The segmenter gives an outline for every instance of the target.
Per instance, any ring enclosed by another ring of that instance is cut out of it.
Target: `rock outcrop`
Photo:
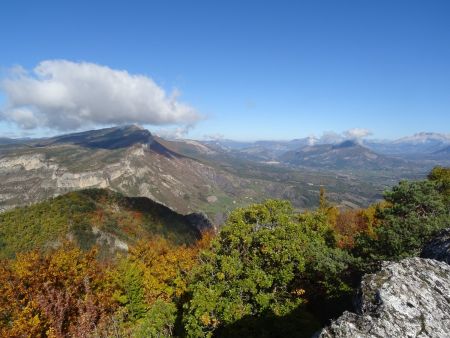
[[[385,262],[380,272],[364,276],[357,301],[357,313],[346,312],[318,335],[319,338],[346,337],[350,338],[361,337],[450,337],[450,265],[432,259],[411,258],[396,262]]]
[[[440,261],[450,264],[450,227],[441,231],[432,239],[425,245],[421,253],[421,257],[426,258],[434,259]]]

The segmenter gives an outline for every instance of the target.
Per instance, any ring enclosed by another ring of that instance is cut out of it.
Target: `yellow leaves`
[[[200,316],[200,321],[201,321],[203,325],[207,326],[211,323],[211,319],[208,313],[204,313],[204,314]]]
[[[36,306],[35,302],[30,302],[23,308],[18,311],[11,326],[10,330],[7,331],[9,336],[14,337],[20,336],[21,337],[34,337],[38,336],[41,331],[45,328],[45,323],[42,322],[39,316]]]
[[[146,291],[147,302],[152,303],[158,299],[168,300],[174,297],[179,297],[186,291],[187,287],[186,275],[192,269],[196,262],[197,248],[190,248],[182,246],[177,247],[172,245],[166,240],[162,238],[157,238],[147,242],[140,242],[133,248],[129,251],[129,259],[134,262],[138,263],[142,270],[144,275],[144,283]]]
[[[36,251],[33,251],[26,254],[18,254],[16,259],[11,265],[12,269],[16,275],[20,278],[26,278],[34,276],[33,266],[34,268],[38,263],[41,258],[40,254]]]
[[[46,333],[47,338],[56,338],[58,337],[55,329],[53,328],[49,328]]]
[[[205,326],[209,326],[214,328],[218,327],[219,323],[219,321],[215,318],[210,315],[211,314],[205,313],[199,317],[201,323]]]
[[[298,288],[293,290],[292,289],[291,294],[297,297],[300,297],[304,295],[306,291],[304,289]]]
[[[214,231],[212,230],[207,230],[209,231],[204,231],[202,234],[202,238],[198,241],[197,242],[195,246],[196,250],[198,251],[206,249],[211,245],[211,241],[213,240],[216,235]]]

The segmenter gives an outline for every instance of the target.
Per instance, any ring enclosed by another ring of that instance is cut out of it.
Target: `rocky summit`
[[[366,275],[363,279],[356,303],[357,313],[346,312],[329,326],[321,331],[317,337],[321,338],[342,337],[430,337],[450,337],[450,265],[432,259],[410,258],[397,262],[385,262],[381,270],[374,274]]]

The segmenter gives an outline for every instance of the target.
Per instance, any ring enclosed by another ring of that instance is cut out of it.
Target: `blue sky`
[[[342,132],[351,128],[367,128],[378,138],[395,138],[423,131],[450,133],[450,1],[361,1],[94,1],[15,1],[3,1],[0,7],[0,67],[4,78],[11,67],[19,65],[30,72],[44,60],[67,60],[77,63],[82,61],[149,77],[169,95],[175,88],[182,93],[177,100],[196,110],[204,118],[192,124],[187,137],[201,138],[205,135],[222,135],[228,138],[245,140],[258,139],[291,139],[331,131]],[[31,134],[41,135],[61,132],[50,126],[24,130],[12,122],[2,121],[0,125],[0,136]],[[0,102],[3,107],[3,119],[8,118],[6,98],[9,94],[3,87]],[[147,125],[152,130],[177,127],[167,119],[158,126]],[[183,120],[178,127],[184,128],[187,122]],[[73,129],[90,127],[74,125]]]

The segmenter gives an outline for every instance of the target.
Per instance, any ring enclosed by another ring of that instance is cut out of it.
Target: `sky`
[[[379,0],[243,1],[82,1],[37,1],[7,0],[0,3],[0,137],[44,136],[121,124],[138,123],[157,133],[198,139],[222,137],[240,140],[273,139],[291,139],[331,132],[344,133],[349,130],[359,130],[374,138],[396,138],[424,131],[450,134],[450,1]]]

